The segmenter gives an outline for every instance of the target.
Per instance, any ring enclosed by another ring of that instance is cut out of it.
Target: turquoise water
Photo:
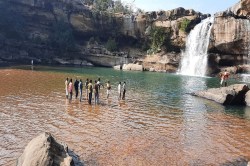
[[[207,77],[193,77],[163,73],[121,71],[105,68],[46,67],[36,66],[31,71],[29,65],[0,70],[1,75],[5,81],[0,82],[0,114],[1,120],[0,129],[1,133],[0,146],[0,165],[13,162],[22,152],[27,143],[41,132],[47,131],[52,133],[57,138],[63,141],[80,156],[85,165],[219,165],[229,163],[236,163],[240,160],[250,160],[250,107],[230,106],[226,107],[211,101],[189,95],[195,91],[219,86],[219,79]],[[103,83],[110,81],[112,88],[110,99],[106,99],[105,89],[101,89],[101,104],[97,106],[89,106],[85,100],[81,103],[75,99],[70,103],[65,99],[64,82],[66,77],[73,78],[90,79],[94,80],[100,77]],[[117,85],[119,81],[127,83],[127,93],[125,101],[118,101]],[[230,79],[229,84],[238,83],[238,80]]]
[[[80,68],[62,67],[58,68],[54,67],[50,67],[38,66],[33,70],[38,71],[53,72],[67,74],[70,79],[72,74],[72,79],[78,78],[88,78],[93,80],[97,80],[97,78],[101,78],[103,85],[108,81],[110,81],[114,89],[116,89],[120,81],[122,82],[126,81],[128,90],[130,95],[141,95],[140,98],[147,100],[147,104],[149,104],[153,107],[157,107],[161,106],[165,108],[162,109],[167,109],[196,110],[200,110],[200,107],[203,107],[207,102],[213,105],[217,105],[216,103],[207,101],[190,95],[191,93],[199,90],[203,90],[209,88],[216,88],[220,87],[219,82],[220,82],[219,78],[213,77],[201,77],[185,76],[176,74],[162,73],[143,72],[129,71],[119,71],[107,68],[100,68],[88,67]],[[249,108],[244,106],[245,107],[237,106],[228,106],[226,107],[218,105],[219,109],[227,113],[238,115],[246,118],[250,118],[249,116],[245,116],[245,112],[248,112]],[[230,79],[228,84],[243,83],[241,80]],[[30,66],[22,67],[16,67],[20,69],[30,70]],[[133,100],[137,98],[135,98],[128,96],[128,100]],[[213,107],[207,107],[205,110],[209,111],[211,108],[213,111]],[[249,84],[247,82],[244,83]]]

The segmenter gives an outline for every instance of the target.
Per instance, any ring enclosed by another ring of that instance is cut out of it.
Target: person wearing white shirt
[[[69,95],[68,91],[68,87],[69,81],[68,83],[68,78],[66,78],[65,83],[65,84],[66,97],[68,100],[68,95]]]
[[[119,94],[118,100],[122,99],[121,98],[122,91],[121,90],[121,82],[119,82],[118,87],[118,96]]]

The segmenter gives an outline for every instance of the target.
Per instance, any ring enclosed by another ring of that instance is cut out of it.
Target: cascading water
[[[206,72],[207,60],[207,51],[210,37],[211,29],[214,19],[213,17],[209,17],[201,22],[200,24],[196,25],[194,29],[192,30],[188,36],[186,44],[186,48],[184,52],[182,52],[182,58],[181,65],[179,69],[178,73],[183,75],[200,76],[205,76]]]
[[[248,41],[247,48],[248,52],[247,53],[247,58],[245,64],[248,65],[250,64],[250,21],[248,20],[244,20],[242,24],[245,30],[247,30],[246,40]],[[250,75],[248,72],[247,74],[243,74],[241,75],[242,79],[242,82],[250,82]],[[241,33],[236,33],[239,34]]]

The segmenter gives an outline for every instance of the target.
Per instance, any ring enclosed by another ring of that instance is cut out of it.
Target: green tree
[[[114,2],[114,11],[115,13],[124,12],[124,7],[121,1],[122,0],[118,0]]]
[[[189,24],[190,26],[191,21],[189,19],[185,18],[181,21],[183,22],[180,22],[179,26],[180,30],[184,31],[182,32],[187,32],[188,28]]]
[[[153,27],[150,32],[151,48],[153,52],[158,52],[156,51],[160,50],[163,45],[165,41],[166,37],[165,29],[162,27]]]
[[[109,8],[113,8],[113,1],[111,0],[96,0],[94,4],[95,9],[100,12],[104,12],[108,10]]]

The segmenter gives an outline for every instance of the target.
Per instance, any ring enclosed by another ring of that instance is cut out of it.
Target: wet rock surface
[[[244,84],[235,84],[227,87],[215,88],[213,88],[201,91],[195,92],[192,95],[208,99],[224,105],[246,105],[246,94],[249,90],[249,89],[248,85]]]

